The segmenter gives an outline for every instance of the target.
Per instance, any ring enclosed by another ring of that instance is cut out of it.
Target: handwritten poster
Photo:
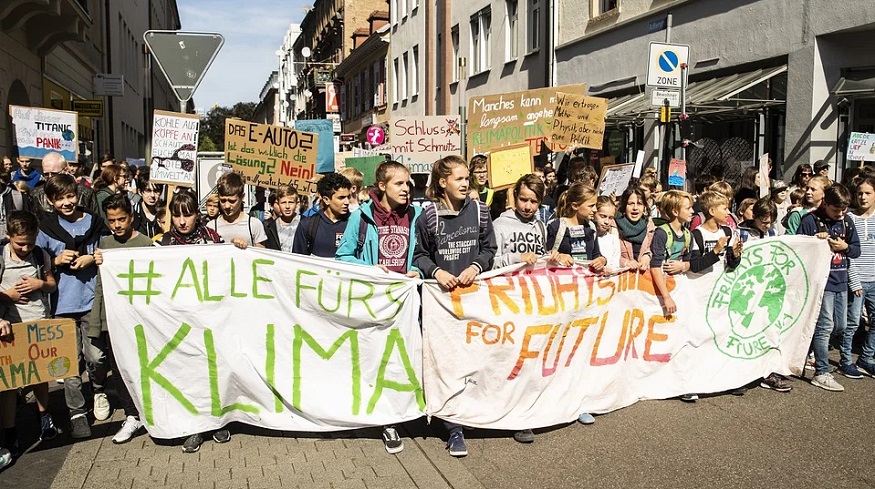
[[[295,129],[299,131],[309,132],[317,134],[319,143],[317,148],[316,167],[316,173],[323,173],[335,171],[335,157],[333,121],[328,119],[315,119],[311,120],[295,120],[294,125]]]
[[[10,341],[0,341],[0,391],[15,389],[44,382],[78,375],[78,363],[75,320],[69,319],[50,319],[30,322],[12,324],[13,335]]]
[[[20,156],[40,159],[49,152],[58,152],[68,161],[76,161],[78,157],[78,116],[75,112],[9,105],[9,110],[15,130],[15,142]]]
[[[523,176],[533,172],[533,161],[531,151],[531,147],[527,144],[523,144],[492,151],[489,155],[487,164],[488,176],[488,181],[491,187],[496,190],[511,187]]]
[[[615,195],[619,197],[627,188],[634,172],[635,164],[606,165],[602,168],[602,172],[600,177],[599,192],[600,195]]]
[[[437,160],[449,155],[461,155],[461,125],[459,116],[416,116],[394,118],[389,127],[390,132],[389,143],[393,159],[407,166],[411,173],[430,173],[433,163]]]
[[[227,118],[225,134],[225,159],[237,173],[241,174],[249,185],[276,188],[280,185],[290,185],[300,192],[315,193],[315,184],[309,181],[314,177],[317,154],[317,147],[319,138],[317,134],[298,131],[293,128],[254,123]]]
[[[847,154],[848,161],[875,161],[875,134],[867,133],[852,132],[850,136]]]
[[[150,175],[150,181],[157,183],[171,184],[190,187],[195,185],[195,173],[199,127],[199,116],[195,114],[187,114],[155,110],[153,116]]]
[[[686,161],[681,159],[672,158],[669,165],[669,171],[668,182],[669,186],[680,187],[684,187],[686,182]]]
[[[586,84],[569,85],[478,97],[471,97],[468,102],[467,149],[468,158],[478,154],[486,154],[497,148],[525,143],[530,145],[533,156],[541,153],[542,143],[547,143],[548,148],[553,151],[565,150],[565,145],[549,142],[549,133],[555,108],[557,92],[562,92],[582,95],[586,93]]]
[[[608,103],[608,99],[560,92],[557,96],[556,104],[551,126],[549,139],[552,143],[575,147],[580,147],[594,149],[602,149],[603,145],[606,115]]]

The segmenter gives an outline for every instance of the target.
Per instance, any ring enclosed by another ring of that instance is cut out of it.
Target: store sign
[[[104,114],[103,107],[103,101],[99,100],[74,100],[72,102],[72,110],[78,113],[82,117],[102,118]]]
[[[125,88],[124,75],[116,74],[96,74],[93,79],[94,92],[96,96],[114,96],[123,97],[125,94]]]
[[[366,134],[368,143],[369,143],[373,146],[378,146],[383,144],[386,140],[386,132],[382,127],[375,125],[369,127]]]

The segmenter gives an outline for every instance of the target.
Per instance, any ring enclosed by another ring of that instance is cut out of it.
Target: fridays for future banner
[[[12,105],[8,108],[15,128],[15,142],[20,156],[40,159],[49,152],[58,152],[68,161],[76,161],[78,153],[78,114],[74,112]]]
[[[721,392],[774,372],[790,373],[803,365],[832,258],[824,241],[796,236],[763,240],[746,247],[741,265],[735,271],[672,279],[668,282],[680,310],[674,317],[664,317],[648,274],[629,272],[599,279],[580,269],[540,269],[485,275],[472,286],[447,293],[430,280],[423,286],[423,336],[418,325],[417,281],[365,267],[259,249],[215,245],[106,251],[101,270],[112,342],[122,373],[152,436],[168,439],[217,428],[233,420],[283,431],[330,431],[403,422],[426,413],[471,426],[500,429],[534,428],[570,422],[581,412],[607,413],[641,400],[667,398],[690,392]]]

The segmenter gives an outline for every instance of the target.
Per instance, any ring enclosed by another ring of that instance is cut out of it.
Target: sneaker
[[[875,377],[875,363],[866,361],[861,359],[857,359],[856,366],[860,372],[871,377]]]
[[[814,371],[815,369],[815,359],[813,353],[809,353],[804,367],[805,370],[809,370]]]
[[[196,453],[200,448],[203,441],[201,434],[197,433],[192,435],[191,435],[184,441],[182,449],[184,453]]]
[[[693,403],[699,400],[699,396],[696,394],[685,394],[681,396],[680,395],[680,399],[685,402],[688,402]]]
[[[71,417],[71,436],[75,439],[82,439],[91,437],[92,433],[88,420],[85,414],[78,414]]]
[[[843,365],[839,367],[839,371],[846,377],[850,379],[861,379],[864,377],[863,373],[859,371],[857,367],[853,364],[846,364],[848,365]]]
[[[589,413],[581,413],[578,418],[577,421],[582,424],[586,425],[590,425],[595,423],[595,418]]]
[[[456,430],[451,433],[447,445],[447,449],[452,457],[464,457],[468,455],[467,447],[465,443],[464,436],[462,430]]]
[[[53,422],[53,419],[49,413],[41,415],[40,425],[41,423],[41,430],[40,441],[48,441],[54,439],[58,435],[58,431]]]
[[[97,421],[103,421],[109,418],[112,414],[112,410],[106,394],[101,392],[94,395],[94,403],[93,412],[94,416]]]
[[[515,432],[513,436],[516,441],[520,443],[529,444],[535,442],[535,437],[533,432],[530,428],[525,430]]]
[[[115,444],[122,444],[131,440],[143,426],[143,424],[140,420],[133,416],[127,416],[120,429],[112,438],[112,442]]]
[[[844,387],[838,383],[830,373],[826,373],[824,374],[816,375],[811,382],[811,384],[829,391],[844,391]]]
[[[777,391],[778,392],[789,392],[792,388],[787,381],[777,374],[773,373],[760,381],[760,387]]]
[[[730,394],[734,396],[744,396],[748,388],[744,387],[739,387],[729,391]]]
[[[230,441],[231,437],[230,433],[228,429],[222,429],[213,433],[212,437],[213,441],[220,444],[222,443],[226,443]]]
[[[403,441],[398,434],[395,427],[387,427],[383,429],[382,437],[386,451],[390,454],[395,454],[401,452],[404,448]]]
[[[10,465],[13,461],[13,457],[9,450],[4,448],[0,448],[0,470]]]

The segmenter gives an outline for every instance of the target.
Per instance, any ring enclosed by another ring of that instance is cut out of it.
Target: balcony
[[[48,53],[59,44],[68,41],[84,41],[86,31],[91,25],[93,21],[87,9],[87,2],[83,0],[4,0],[0,5],[0,30],[11,32],[20,28],[25,34],[25,40],[28,48],[42,56]]]

